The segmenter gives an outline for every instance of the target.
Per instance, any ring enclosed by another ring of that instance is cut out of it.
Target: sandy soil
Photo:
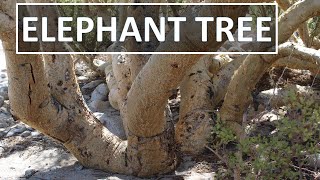
[[[1,139],[0,142],[1,147],[4,147],[4,150],[0,156],[0,179],[12,180],[19,179],[27,179],[36,180],[40,179],[45,180],[57,179],[62,180],[77,180],[82,179],[86,180],[103,179],[109,179],[113,180],[122,179],[131,179],[136,180],[141,179],[135,177],[109,173],[98,170],[85,168],[80,164],[77,161],[66,149],[49,138],[40,134],[36,137],[23,138],[19,136],[15,136]],[[211,164],[202,159],[203,160],[196,159],[189,157],[184,157],[182,162],[176,171],[171,174],[167,175],[158,176],[150,179],[191,179],[189,180],[198,179],[213,179],[215,174],[211,171],[215,168],[215,164]]]
[[[109,179],[113,180],[120,179],[140,179],[135,177],[109,173],[98,170],[85,168],[81,164],[77,162],[76,158],[72,155],[61,145],[50,138],[45,136],[28,126],[18,121],[14,121],[9,112],[9,101],[5,101],[0,110],[0,179],[11,180],[19,179],[44,180],[52,180],[56,179],[63,180],[80,180]],[[151,179],[213,179],[215,166],[217,165],[206,162],[206,157],[199,160],[191,157],[184,157],[176,171],[168,175],[157,176]],[[3,50],[0,41],[0,72],[6,76],[6,70]],[[7,77],[1,76],[0,83],[7,85]]]

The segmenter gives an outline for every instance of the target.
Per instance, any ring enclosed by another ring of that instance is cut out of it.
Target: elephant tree
[[[240,128],[243,113],[250,103],[250,94],[264,72],[270,67],[286,64],[288,56],[293,57],[294,62],[290,62],[291,66],[307,69],[318,65],[320,54],[314,50],[294,44],[285,43],[300,26],[311,17],[320,14],[320,0],[302,0],[285,9],[279,20],[279,40],[280,46],[278,55],[250,55],[226,62],[221,67],[209,57],[201,55],[152,55],[146,56],[130,55],[113,55],[107,56],[106,76],[108,85],[111,91],[109,98],[113,107],[119,109],[126,131],[127,139],[123,140],[115,136],[102,125],[85,106],[74,71],[74,64],[70,55],[16,55],[15,48],[15,25],[15,1],[0,1],[0,37],[3,42],[7,59],[9,82],[9,96],[13,115],[18,119],[60,142],[85,166],[102,170],[145,177],[169,172],[175,169],[178,159],[176,153],[200,153],[206,145],[213,122],[211,113],[217,104],[224,100],[221,109],[221,118],[237,131],[239,138],[243,133]],[[173,42],[167,41],[161,44],[154,43],[152,47],[154,51],[167,51],[173,49],[177,51],[199,51],[218,50],[226,39],[222,42],[209,41],[203,46],[198,46],[200,28],[191,24],[185,24],[182,28],[181,34],[189,37],[181,41],[178,46],[173,46]],[[187,11],[188,16],[228,16],[234,20],[247,13],[247,6],[229,6],[225,8],[217,6],[209,8],[204,6],[196,11]],[[179,85],[182,94],[179,122],[174,126],[167,105],[167,100]],[[118,11],[138,18],[142,15],[157,16],[160,11],[144,11],[129,8]],[[129,40],[125,45],[128,49],[143,50],[143,44],[137,45]],[[227,2],[270,2],[270,0],[230,0]],[[115,43],[110,46],[108,50],[119,51],[123,44]],[[261,52],[271,50],[276,47],[261,47],[257,44],[251,47],[259,47]],[[215,37],[215,29],[210,29],[208,35]],[[46,9],[29,11],[37,15]],[[170,31],[167,36],[173,37],[174,33]],[[27,47],[37,49],[50,47]],[[121,20],[118,27],[124,24]],[[305,43],[308,37],[304,35]],[[226,2],[217,0],[216,2]]]

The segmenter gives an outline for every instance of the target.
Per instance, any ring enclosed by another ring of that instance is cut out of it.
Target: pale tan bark
[[[211,60],[209,55],[208,57],[205,57],[201,60],[187,72],[182,82],[180,87],[181,95],[181,100],[179,116],[179,121],[176,126],[175,137],[176,141],[182,152],[195,154],[200,152],[204,149],[211,132],[211,126],[213,122],[211,115],[213,108],[213,104],[212,106],[214,96],[212,86],[211,77],[210,79],[211,74],[208,70],[211,64],[216,66],[219,64],[212,64]],[[212,69],[216,69],[214,66]]]
[[[299,30],[299,34],[302,40],[307,47],[313,47],[317,49],[320,49],[320,43],[319,39],[315,38],[311,39],[310,34],[308,28],[308,26],[306,22],[305,22],[297,29]],[[282,8],[280,9],[287,10],[292,4],[293,3],[288,0],[277,0],[278,5]]]
[[[264,72],[269,68],[276,59],[277,58],[267,57],[263,55],[249,55],[244,62],[237,71],[234,76],[229,86],[225,99],[224,103],[221,109],[221,118],[226,121],[231,122],[236,122],[241,123],[243,113],[249,103],[250,94],[253,89],[255,85],[259,80]],[[295,4],[285,12],[281,16],[279,20],[279,43],[285,42],[299,26],[300,24],[304,22],[315,14],[319,12],[320,8],[320,1],[314,0],[304,0],[306,1],[301,1]],[[234,126],[238,126],[236,124],[232,123]],[[296,16],[296,14],[300,14],[300,16]]]
[[[9,35],[2,35],[8,56],[9,76],[11,81],[10,88],[14,114],[25,122],[60,141],[86,166],[120,173],[124,173],[142,176],[147,176],[170,171],[176,166],[176,160],[173,145],[173,126],[168,118],[165,109],[167,102],[172,90],[176,89],[188,70],[199,61],[200,55],[153,55],[135,79],[124,104],[127,111],[126,116],[128,120],[128,144],[111,135],[85,108],[75,80],[73,64],[64,57],[58,56],[54,58],[64,59],[64,67],[60,67],[53,57],[47,57],[45,70],[43,62],[39,56],[19,56],[14,54],[11,40]],[[177,47],[171,42],[161,44],[158,50],[164,51],[173,49],[186,51],[191,50],[205,51],[218,49],[222,44],[209,42],[206,46],[199,46],[199,35],[194,32],[199,32],[199,27],[188,25],[183,29],[183,33],[190,35],[188,39],[183,41],[181,46]],[[209,15],[231,15],[233,19],[238,17],[238,12],[245,12],[243,8],[222,9],[218,7],[210,9],[203,9],[202,13]],[[271,56],[271,60],[262,61],[268,56],[262,56],[262,60],[255,64],[259,70],[266,68],[278,56]],[[244,63],[243,67],[256,67],[247,65],[256,56],[250,56]],[[54,74],[54,70],[61,72],[57,77],[46,78],[45,74],[50,75]],[[119,97],[122,101],[125,93]],[[96,149],[105,149],[103,153]],[[245,71],[240,69],[237,74]],[[70,73],[67,79],[66,72]],[[55,88],[49,89],[48,85]],[[251,75],[257,75],[253,71]],[[198,117],[202,117],[202,113]]]
[[[316,16],[319,12],[319,7],[320,1],[314,0],[303,0],[305,1],[300,1],[291,6],[291,7],[280,16],[279,21],[279,43],[285,42],[300,25],[311,17]],[[296,16],[298,14],[301,16]]]
[[[306,46],[309,47],[313,44],[310,43],[312,43],[310,38],[308,29],[307,24],[305,21],[298,29],[299,34],[301,39]],[[294,3],[287,0],[278,0],[276,1],[281,8],[282,9],[285,11],[286,10]]]
[[[213,110],[214,94],[213,89],[213,85],[209,73],[208,68],[213,61],[211,56],[205,56],[187,72],[180,86],[181,100],[179,114],[179,120],[176,125],[175,136],[176,141],[180,147],[180,150],[185,153],[196,154],[202,151],[205,147],[210,136],[212,128],[213,122],[211,115]]]
[[[51,68],[46,71],[40,56],[19,56],[14,53],[14,42],[10,35],[0,35],[5,44],[10,82],[10,98],[14,115],[39,130],[63,143],[85,166],[113,172],[129,174],[140,176],[148,176],[160,173],[165,173],[174,169],[176,162],[173,144],[173,124],[166,123],[165,108],[166,103],[172,89],[176,88],[187,70],[198,61],[201,55],[187,55],[151,56],[150,60],[135,81],[128,96],[127,106],[129,110],[127,114],[129,131],[128,136],[128,145],[114,136],[95,119],[85,107],[76,82],[72,61],[64,61],[65,67],[57,67],[55,57],[46,57],[46,68]],[[181,50],[192,50],[195,46],[199,50],[218,49],[221,44],[212,44],[199,48],[195,43],[185,40],[181,47],[175,47]],[[233,18],[237,17],[238,8],[223,10],[217,7],[205,12],[212,14],[228,15],[230,12]],[[163,44],[159,47],[163,50],[171,50],[170,42]],[[57,70],[58,76],[49,78],[44,74],[51,75],[53,70]],[[200,30],[187,28],[185,33]],[[162,78],[157,78],[158,74],[162,74]],[[179,61],[181,57],[185,61]],[[103,153],[97,149],[104,150]],[[63,59],[67,57],[58,57]]]
[[[129,64],[129,56],[127,55],[122,54],[118,54],[116,55],[111,55],[112,65],[109,72],[112,74],[115,80],[115,86],[110,89],[109,99],[113,102],[112,105],[115,109],[119,109],[123,108],[124,101],[130,88],[132,83],[130,78],[131,76]],[[120,18],[117,28],[117,35],[119,39],[122,30],[125,23],[125,19],[127,16],[127,7],[125,6],[119,6],[119,20]],[[116,42],[115,43],[111,45],[108,49],[112,52],[121,52],[126,51],[124,48],[124,43]],[[128,2],[125,0],[123,0],[119,2]],[[124,118],[123,116],[123,121],[125,121]]]
[[[117,92],[117,109],[121,109],[121,107],[125,100],[127,96],[127,94],[131,86],[130,71],[128,55],[113,55],[112,70],[114,76],[116,81],[115,91]]]
[[[15,3],[13,3],[9,1],[0,1],[0,30],[1,36],[7,36],[11,31],[15,29]]]
[[[145,17],[152,17],[152,19],[154,19],[156,24],[159,25],[159,14],[160,6],[136,6],[134,7],[129,7],[128,12],[128,16],[134,17],[137,23],[138,28],[140,32],[140,34],[144,34],[145,32],[145,26],[144,21]],[[156,38],[156,36],[152,33],[150,33],[150,42],[148,42],[136,43],[135,38],[131,37],[126,40],[125,45],[125,47],[129,50],[127,51],[140,52],[152,52],[156,49],[159,44],[159,43]],[[130,74],[131,82],[133,82],[143,67],[148,61],[150,57],[150,55],[129,55],[129,63],[131,75]],[[142,2],[147,3],[159,3],[163,0],[145,0]]]
[[[152,165],[154,161],[153,157],[161,155],[165,157],[162,162],[164,166],[168,166],[169,160],[173,158],[168,152],[173,148],[169,141],[164,141],[161,137],[173,137],[173,133],[167,125],[165,118],[165,107],[167,103],[167,100],[171,94],[172,90],[176,89],[187,71],[189,69],[197,62],[198,62],[201,55],[171,55],[152,55],[148,62],[140,72],[134,82],[128,94],[127,106],[128,123],[129,136],[128,141],[130,147],[131,142],[138,138],[149,142],[152,141],[154,146],[147,146],[150,150],[148,155],[143,157]],[[181,44],[177,47],[173,42],[167,41],[159,46],[157,50],[160,51],[169,51],[173,49],[177,51],[187,51],[191,50],[196,51],[216,50],[223,44],[210,42],[203,46],[199,46],[198,44],[200,40],[198,32],[200,27],[189,24],[182,27],[181,38],[188,34],[188,39],[181,39]],[[230,16],[232,18],[236,18],[239,16],[238,12],[245,12],[245,7],[233,7],[231,8],[211,7],[208,9],[201,9],[201,13]],[[130,156],[138,157],[144,155],[133,148],[131,148],[128,152]],[[147,170],[151,167],[140,166],[139,161],[135,161],[136,166]],[[134,146],[140,149],[146,147],[142,144],[137,144],[140,146]],[[215,33],[213,29],[208,33],[214,37]],[[159,149],[167,149],[162,153],[157,153]],[[130,134],[136,135],[135,139],[130,138]],[[172,39],[173,32],[171,32],[168,39]],[[160,74],[162,78],[158,78]],[[160,146],[156,144],[161,144],[161,148]],[[161,159],[155,159],[158,161]]]
[[[102,68],[96,64],[95,64],[94,60],[95,62],[95,55],[82,55],[78,54],[73,56],[76,60],[76,62],[74,63],[81,61],[86,64],[87,67],[99,75],[104,75],[104,71],[103,68]],[[105,65],[100,65],[103,66]]]
[[[213,83],[214,93],[215,95],[213,103],[214,107],[218,106],[224,98],[228,87],[231,80],[235,72],[240,66],[243,62],[247,56],[245,55],[244,55],[235,59],[229,63],[216,74],[214,75],[212,79]]]
[[[61,87],[65,91],[78,92],[73,94],[67,93],[60,94],[61,89],[51,89],[45,71],[42,57],[38,55],[15,55],[14,38],[8,39],[1,35],[4,45],[7,60],[8,74],[10,83],[9,92],[10,103],[13,115],[22,121],[64,144],[77,158],[83,164],[88,167],[102,169],[109,171],[130,174],[130,170],[126,163],[125,149],[126,143],[115,137],[100,123],[92,115],[85,107],[80,94],[78,86],[76,84],[72,61],[65,61],[67,67],[63,67],[64,70],[68,70],[70,79],[66,81],[64,72],[56,79],[62,81],[67,90]],[[97,151],[97,148],[106,150],[105,152]]]
[[[279,51],[279,58],[272,65],[272,67],[287,67],[293,69],[299,69],[308,70],[315,74],[319,73],[320,56],[318,51],[310,48],[302,47],[296,44],[287,43],[282,45]],[[228,87],[231,80],[235,72],[242,64],[245,60],[247,56],[243,55],[229,63],[212,78],[214,86],[215,99],[214,100],[214,106],[219,105],[224,98]]]
[[[129,60],[129,56],[127,55],[114,55],[113,57],[112,68],[114,76],[116,80],[116,89],[113,89],[110,91],[109,98],[113,96],[114,100],[112,99],[108,99],[112,101],[117,101],[113,104],[116,104],[116,108],[120,110],[121,117],[123,125],[124,128],[127,136],[128,136],[128,130],[127,123],[128,119],[127,114],[127,109],[126,105],[127,95],[130,89],[132,84],[131,79],[130,80],[131,74]]]
[[[319,64],[311,63],[313,62],[308,62],[303,59],[301,59],[294,57],[285,57],[277,60],[272,66],[275,67],[287,67],[291,69],[309,70],[311,73],[315,75],[320,73],[320,68]]]
[[[47,61],[45,65],[41,55],[17,55],[15,52],[15,42],[14,29],[9,32],[1,33],[0,37],[3,42],[6,55],[8,73],[10,85],[9,86],[9,94],[11,110],[13,115],[20,120],[62,143],[81,163],[88,167],[126,174],[131,174],[132,172],[127,164],[126,149],[126,142],[122,141],[107,130],[86,108],[82,98],[80,92],[75,76],[73,62],[69,56],[46,56]],[[105,149],[105,151],[97,151],[97,149]]]
[[[314,88],[310,87],[295,85],[289,84],[291,85],[288,85],[283,88],[272,89],[259,93],[256,98],[256,102],[260,105],[260,104],[264,106],[264,107],[268,107],[269,106],[275,108],[279,108],[283,106],[285,106],[290,102],[294,103],[292,99],[287,97],[291,97],[293,92],[294,93],[299,97],[304,99],[305,100],[310,100],[315,103],[319,103],[320,101],[320,91]]]

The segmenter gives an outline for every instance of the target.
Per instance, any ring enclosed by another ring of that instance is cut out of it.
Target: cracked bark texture
[[[155,24],[159,27],[159,18],[160,6],[136,6],[132,7],[128,7],[128,16],[133,17],[135,18],[140,34],[144,35],[145,33],[145,17],[150,17],[155,20]],[[156,37],[153,32],[151,33],[150,34],[150,42],[146,42],[138,43],[135,40],[135,38],[131,37],[128,38],[125,43],[126,48],[128,51],[139,52],[153,52],[158,47],[159,43]],[[151,55],[128,55],[129,57],[130,76],[131,82],[133,82],[143,67],[148,61]],[[142,2],[147,3],[159,3],[163,1],[164,0],[145,0]],[[140,2],[138,1],[133,1],[138,3]]]
[[[300,46],[296,44],[290,43],[285,43],[280,46],[279,53],[278,57],[272,65],[272,67],[287,67],[293,69],[299,69],[308,70],[314,74],[318,74],[320,70],[320,63],[319,58],[320,56],[319,51],[313,49]],[[214,85],[214,90],[215,96],[213,104],[215,107],[222,103],[227,91],[227,89],[234,74],[246,59],[247,55],[243,55],[233,60],[224,66],[217,74],[213,76],[212,80]]]
[[[109,98],[112,106],[116,109],[118,109],[122,108],[128,92],[130,88],[132,83],[130,78],[131,74],[129,66],[129,59],[128,55],[121,54],[118,54],[114,55],[110,55],[111,64],[112,65],[106,68],[106,74],[110,72],[110,79],[112,83],[110,90]],[[117,27],[117,38],[120,38],[121,33],[125,23],[125,18],[127,17],[128,11],[126,6],[119,6],[118,8],[119,14],[123,14],[119,17],[119,21]],[[121,52],[125,51],[124,47],[124,43],[117,41],[108,48],[108,51],[113,52]],[[127,1],[128,0],[126,0],[119,1],[123,3]]]
[[[118,106],[125,116],[128,140],[126,141],[121,140],[108,131],[92,114],[85,106],[75,76],[73,63],[70,56],[64,55],[41,56],[37,55],[15,55],[14,22],[14,13],[11,8],[14,1],[0,1],[0,18],[4,17],[4,21],[0,21],[0,37],[4,44],[7,61],[9,81],[9,94],[13,116],[17,118],[62,143],[85,166],[115,173],[130,174],[143,177],[147,177],[172,171],[175,167],[177,162],[174,135],[174,130],[167,107],[167,101],[171,94],[183,81],[182,86],[191,86],[182,90],[183,98],[181,115],[176,132],[177,135],[188,133],[190,123],[193,129],[200,123],[207,123],[211,116],[205,111],[212,107],[214,103],[202,98],[195,100],[189,96],[201,81],[196,81],[204,77],[206,85],[196,90],[195,98],[203,95],[211,100],[208,90],[212,83],[209,75],[198,71],[204,68],[200,60],[203,55],[153,55],[147,58],[147,63],[137,70],[134,80],[127,78],[122,82],[118,81],[131,69],[118,63],[126,59],[118,55],[112,58],[112,62],[106,70],[111,74],[108,85],[117,88],[114,95]],[[231,80],[221,112],[222,119],[228,121],[238,121],[247,105],[251,90],[260,78],[260,74],[270,67],[277,59],[285,57],[292,53],[290,50],[292,45],[282,45],[285,56],[273,55],[247,56]],[[280,17],[279,40],[282,43],[287,40],[300,24],[320,10],[320,4],[319,0],[304,0],[294,5]],[[173,49],[177,51],[215,51],[224,43],[215,43],[211,41],[204,45],[202,44],[199,32],[201,27],[190,24],[184,24],[181,29],[182,38],[179,47],[173,41],[168,41],[159,45],[155,51],[169,51]],[[191,8],[188,16],[228,16],[235,19],[246,13],[246,7],[229,7]],[[309,59],[310,63],[314,63],[314,55],[298,48],[299,54],[294,58]],[[195,141],[193,134],[197,134],[197,130],[186,135],[182,142],[192,139],[181,146]],[[199,75],[188,78],[187,72],[193,72],[195,69]],[[209,39],[214,39],[215,32],[212,28],[209,33]],[[173,32],[169,32],[168,39],[173,39]],[[49,48],[47,47],[29,47],[33,48]],[[200,131],[202,135],[207,131]],[[254,77],[250,80],[247,76]],[[189,107],[189,103],[195,105]],[[122,46],[114,46],[118,48]]]
[[[46,57],[46,65],[41,55],[19,55],[15,54],[15,37],[13,31],[0,34],[3,41],[6,56],[9,80],[9,96],[13,115],[20,120],[62,143],[81,163],[88,167],[127,174],[133,173],[128,166],[126,152],[126,142],[122,141],[107,130],[87,109],[84,103],[75,77],[73,63],[70,57],[65,55],[57,56],[50,56]],[[96,150],[98,149],[104,149],[103,153]],[[60,66],[62,62],[64,66]]]
[[[302,41],[303,41],[304,45],[308,47],[312,47],[312,46],[318,49],[320,48],[320,43],[319,39],[315,38],[312,38],[311,40],[310,34],[308,29],[308,25],[307,22],[303,22],[298,29],[299,34]],[[276,1],[281,8],[281,9],[285,11],[293,5],[293,2],[289,0],[278,0]]]
[[[16,117],[47,135],[60,141],[85,166],[112,172],[135,175],[144,177],[172,171],[177,163],[174,146],[173,126],[166,110],[166,102],[171,94],[171,90],[177,87],[188,69],[192,67],[202,55],[153,55],[134,81],[127,98],[128,141],[123,141],[111,134],[87,109],[81,96],[74,72],[73,64],[69,56],[44,56],[45,62],[42,56],[36,55],[16,55],[12,28],[11,31],[1,33],[1,39],[3,40],[6,53],[10,85],[9,89],[12,108],[13,113]],[[196,48],[200,51],[219,48],[222,43],[209,43],[199,49],[198,42],[194,41],[197,36],[191,37],[183,41],[182,45],[174,48],[184,51]],[[242,8],[234,7],[227,9],[217,8],[203,9],[207,14],[230,15],[234,18],[238,17],[237,12]],[[200,29],[190,29],[188,24],[183,32],[184,36],[191,33],[195,35]],[[160,44],[159,50],[172,50],[171,42]],[[158,78],[158,74],[162,74],[162,79]]]
[[[214,98],[213,85],[211,79],[209,75],[208,68],[213,60],[211,56],[205,56],[187,72],[180,86],[181,99],[179,115],[179,120],[176,125],[175,136],[176,141],[178,144],[181,151],[185,153],[196,154],[204,150],[211,133],[213,122],[212,116],[213,106]]]
[[[222,120],[227,121],[237,132],[240,137],[242,133],[239,126],[242,121],[242,116],[245,110],[250,102],[250,95],[255,85],[260,79],[263,74],[277,59],[269,56],[263,55],[250,55],[246,57],[243,63],[240,67],[236,72],[233,77],[228,88],[221,111],[221,116]],[[288,40],[295,30],[304,22],[309,18],[319,13],[320,7],[320,1],[314,0],[304,0],[299,2],[295,4],[280,16],[279,21],[279,44],[283,43]],[[251,78],[244,78],[246,77],[253,77]],[[295,15],[299,14],[299,16]]]
[[[181,105],[179,115],[179,120],[176,126],[175,137],[176,141],[180,147],[180,150],[185,153],[196,154],[204,150],[207,143],[207,139],[209,138],[211,129],[210,128],[213,123],[213,120],[211,115],[213,110],[213,100],[215,96],[213,86],[208,69],[212,63],[210,57],[203,57],[186,73],[180,87],[181,93]],[[240,16],[244,16],[247,11],[247,7],[242,7],[236,17],[232,12],[237,8],[230,6],[223,9],[217,9],[217,14],[221,13],[231,18],[236,22],[236,19]],[[194,44],[190,44],[190,48],[194,48],[193,51],[202,50],[198,49],[204,47],[199,44],[198,46],[195,40]],[[208,32],[208,39],[214,39],[216,31],[212,30]],[[204,8],[197,16],[204,16],[208,14],[209,9]],[[181,27],[182,31],[186,31],[188,35],[188,39],[192,40],[192,32],[188,32],[188,29]],[[232,32],[235,32],[237,27],[233,27]],[[196,24],[195,26],[191,26],[191,28],[197,28]],[[218,43],[220,48],[222,44]],[[184,58],[183,61],[187,61]]]

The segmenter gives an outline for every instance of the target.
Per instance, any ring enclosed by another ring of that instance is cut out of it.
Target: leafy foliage
[[[96,37],[97,28],[97,24],[96,19],[100,16],[104,16],[110,14],[113,16],[117,17],[118,15],[117,9],[112,8],[112,6],[82,6],[78,5],[80,6],[58,6],[58,11],[59,9],[60,16],[72,17],[75,19],[78,17],[90,17],[94,22],[94,29],[89,33],[83,35],[83,42],[72,42],[74,43],[69,45],[77,51],[84,52],[106,51],[107,47],[109,47],[111,44],[110,38],[108,33],[104,33],[103,40],[102,42],[97,42]],[[78,0],[60,0],[57,2],[64,3],[77,3],[82,2],[84,1]],[[76,31],[72,31],[67,35],[76,39]],[[73,28],[71,29],[76,29],[77,25],[75,21],[70,24],[69,25]],[[109,22],[104,21],[105,25],[106,26],[110,25],[110,22]],[[105,2],[111,2],[109,1],[102,1]],[[83,26],[87,26],[86,24]]]
[[[276,10],[274,6],[263,6],[259,5],[261,6],[250,6],[249,10],[249,14],[252,16],[254,21],[253,20],[253,25],[256,26],[256,18],[259,17],[271,17],[273,19],[277,18],[275,16],[275,14]],[[270,24],[264,24],[264,26],[269,27],[271,27]]]
[[[311,19],[310,20],[308,23],[308,29],[309,27],[311,37],[315,37],[320,38],[320,16],[316,17],[315,17]]]
[[[250,130],[246,133],[247,137],[240,140],[236,138],[235,134],[231,129],[227,127],[225,123],[218,120],[216,125],[213,130],[213,135],[215,139],[213,143],[213,147],[217,153],[222,154],[223,160],[227,166],[227,172],[219,175],[225,177],[231,176],[233,171],[237,168],[240,168],[241,175],[247,179],[298,179],[307,176],[311,177],[310,172],[306,173],[304,168],[310,165],[307,160],[319,152],[318,142],[320,133],[319,129],[320,117],[320,110],[319,105],[310,100],[306,100],[306,98],[298,96],[294,91],[286,98],[288,105],[286,108],[287,113],[278,121],[274,122],[274,130],[266,136],[261,134],[255,135],[250,134]],[[243,127],[243,130],[248,129],[248,127]]]

